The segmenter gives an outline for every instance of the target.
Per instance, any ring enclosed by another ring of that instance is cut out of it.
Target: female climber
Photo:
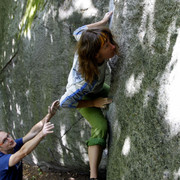
[[[66,108],[77,108],[84,118],[88,121],[91,126],[91,136],[87,143],[90,168],[90,180],[97,180],[98,174],[98,167],[100,163],[102,155],[103,150],[106,146],[107,126],[107,121],[103,115],[101,108],[105,108],[107,104],[111,104],[112,100],[108,98],[109,86],[104,83],[105,73],[106,68],[107,64],[107,60],[117,54],[118,50],[118,45],[114,40],[111,31],[107,28],[105,26],[108,22],[113,12],[109,12],[105,14],[102,20],[91,24],[85,25],[75,30],[73,34],[77,41],[77,50],[75,54],[74,59],[73,65],[68,78],[68,83],[66,87],[66,91],[64,95],[60,98],[60,106]]]

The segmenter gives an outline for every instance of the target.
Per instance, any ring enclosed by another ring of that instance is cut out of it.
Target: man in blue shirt
[[[57,109],[59,106],[59,101],[54,101],[52,105],[49,108],[48,113],[43,119],[33,126],[29,132],[22,138],[14,140],[9,133],[2,131],[0,131],[0,180],[22,180],[22,164],[21,160],[26,156],[33,151],[43,138],[48,134],[53,133],[52,129],[54,128],[54,124],[52,124],[48,121],[55,115]]]

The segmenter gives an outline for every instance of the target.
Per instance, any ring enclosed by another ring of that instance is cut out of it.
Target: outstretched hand
[[[53,133],[53,131],[50,131],[54,128],[54,124],[53,124],[50,122],[45,122],[42,130],[43,136],[46,136],[48,134]]]
[[[107,12],[104,16],[102,20],[105,24],[108,22],[113,13],[112,10],[111,12]]]
[[[59,100],[57,100],[53,102],[51,106],[48,107],[48,113],[52,115],[55,115],[56,112],[59,107]]]
[[[94,107],[102,108],[106,108],[106,105],[111,103],[112,101],[112,99],[107,98],[103,98],[101,97],[94,100]]]

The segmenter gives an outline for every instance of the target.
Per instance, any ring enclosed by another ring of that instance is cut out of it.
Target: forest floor
[[[37,166],[33,166],[24,162],[23,163],[23,180],[89,180],[89,175],[73,173],[74,172],[57,172],[43,171]]]

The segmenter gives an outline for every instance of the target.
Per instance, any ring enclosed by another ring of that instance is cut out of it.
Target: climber
[[[111,31],[105,26],[108,22],[111,16],[112,16],[112,12],[109,12],[104,15],[103,19],[95,23],[85,25],[75,30],[73,34],[77,41],[77,50],[75,54],[74,59],[73,65],[68,78],[68,83],[66,87],[66,91],[64,95],[60,98],[60,106],[66,108],[77,108],[84,118],[88,121],[91,126],[91,136],[87,143],[90,168],[90,179],[98,179],[98,167],[100,163],[102,155],[103,150],[106,146],[107,128],[107,121],[102,112],[100,108],[106,108],[106,106],[112,102],[112,99],[108,98],[109,86],[104,83],[105,73],[108,58],[111,58],[118,53],[118,45],[114,40]]]
[[[52,128],[53,130],[54,126],[49,120],[55,115],[56,111],[59,106],[59,101],[54,101],[51,106],[51,107],[48,108],[48,113],[43,119],[33,126],[29,132],[22,138],[14,140],[10,134],[4,131],[0,131],[0,180],[18,180],[22,179],[22,159],[34,150],[36,147],[45,136],[50,133],[53,133]]]

